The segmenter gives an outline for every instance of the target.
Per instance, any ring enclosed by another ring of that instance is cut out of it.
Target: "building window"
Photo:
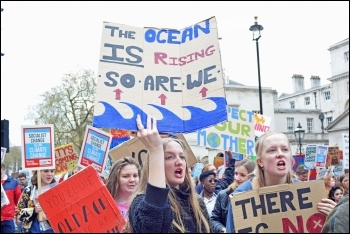
[[[307,133],[313,133],[313,118],[307,118]]]
[[[349,51],[348,51],[344,53],[344,57],[346,63],[347,62],[349,61]]]
[[[294,132],[294,118],[287,118],[287,132]]]
[[[325,100],[330,100],[331,98],[330,91],[326,91],[325,90],[324,95]]]
[[[293,101],[290,102],[290,107],[291,109],[295,109],[295,102]]]
[[[305,97],[305,105],[310,105],[310,97]]]
[[[327,126],[331,124],[332,120],[332,117],[328,117],[326,118],[327,124]]]

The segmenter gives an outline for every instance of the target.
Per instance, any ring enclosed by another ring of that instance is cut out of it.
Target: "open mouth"
[[[183,176],[183,169],[181,168],[179,168],[175,170],[175,176],[179,178],[182,178]]]
[[[283,161],[278,161],[277,166],[277,168],[283,170],[281,169],[285,169],[286,165],[287,164]]]

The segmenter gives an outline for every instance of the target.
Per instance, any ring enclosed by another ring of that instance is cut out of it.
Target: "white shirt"
[[[213,196],[209,199],[208,199],[203,196],[203,191],[202,193],[202,197],[207,209],[209,216],[210,218],[212,214],[212,211],[214,208],[217,197],[215,193],[213,193]]]

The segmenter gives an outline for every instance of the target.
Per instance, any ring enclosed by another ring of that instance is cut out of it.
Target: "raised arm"
[[[141,121],[140,115],[138,115],[136,120],[138,129],[137,136],[145,146],[149,153],[149,180],[148,182],[154,186],[161,188],[165,188],[166,186],[165,172],[164,163],[164,152],[161,138],[158,131],[157,126],[157,122],[155,118],[147,117],[147,124],[146,129],[143,125]]]
[[[229,150],[224,152],[228,155],[229,159],[228,167],[225,170],[223,179],[218,181],[216,186],[215,193],[218,194],[221,190],[225,189],[234,181],[235,163],[235,159],[233,158],[231,150]]]

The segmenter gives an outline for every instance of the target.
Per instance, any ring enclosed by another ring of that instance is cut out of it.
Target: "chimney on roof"
[[[311,84],[311,88],[318,87],[320,86],[320,78],[321,77],[317,76],[312,75],[310,79]]]
[[[293,93],[299,92],[300,91],[304,91],[304,79],[303,75],[297,74],[293,74],[293,78],[292,76],[293,82]]]

